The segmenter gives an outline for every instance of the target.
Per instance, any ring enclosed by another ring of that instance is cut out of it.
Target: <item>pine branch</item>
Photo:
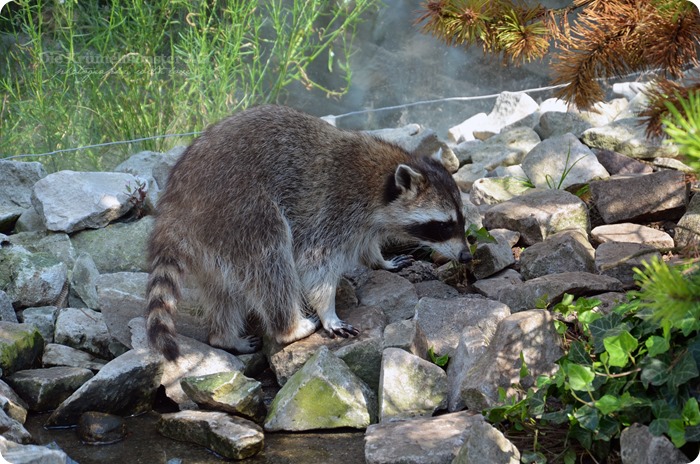
[[[662,137],[664,133],[662,121],[669,116],[669,111],[666,103],[670,103],[677,108],[682,108],[680,101],[688,99],[690,93],[696,92],[700,92],[700,82],[692,83],[688,85],[683,85],[665,78],[654,83],[650,90],[645,93],[649,99],[649,103],[647,107],[640,115],[645,122],[646,126],[646,133],[648,137]]]

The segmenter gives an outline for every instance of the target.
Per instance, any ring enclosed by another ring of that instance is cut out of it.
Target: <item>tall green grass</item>
[[[52,151],[118,140],[129,140],[148,136],[197,131],[228,114],[251,105],[276,101],[290,84],[298,81],[310,88],[320,88],[330,95],[342,94],[350,83],[349,50],[356,23],[378,0],[240,0],[222,1],[150,0],[76,1],[20,0],[7,5],[0,16],[0,42],[6,44],[7,54],[0,56],[0,156]],[[110,169],[138,149],[166,150],[183,139],[154,139],[135,146],[119,145],[43,158],[47,169]],[[309,77],[307,69],[315,60],[328,60],[328,67],[341,76],[340,88],[326,89]]]

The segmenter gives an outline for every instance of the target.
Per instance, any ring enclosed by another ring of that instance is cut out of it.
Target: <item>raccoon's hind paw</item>
[[[410,255],[400,255],[392,258],[386,261],[386,270],[394,272],[399,271],[409,266],[414,262],[414,258]]]
[[[246,354],[253,353],[259,351],[262,347],[263,341],[261,337],[254,335],[249,335],[240,338],[239,344],[235,347],[235,351],[239,354]]]
[[[332,339],[338,336],[345,338],[347,338],[350,336],[357,336],[360,331],[351,325],[346,323],[341,320],[338,320],[332,324],[330,328],[326,328],[326,330]]]

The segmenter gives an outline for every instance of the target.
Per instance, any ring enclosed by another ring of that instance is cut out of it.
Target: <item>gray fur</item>
[[[390,269],[396,266],[381,256],[381,245],[389,240],[421,242],[456,260],[466,248],[463,232],[438,243],[408,234],[407,228],[419,221],[455,220],[464,228],[459,192],[448,172],[434,160],[413,157],[399,147],[358,132],[340,130],[319,119],[285,107],[261,106],[238,113],[211,127],[190,145],[173,169],[159,203],[156,223],[148,250],[152,268],[148,290],[148,331],[151,344],[172,360],[178,356],[173,317],[181,278],[185,272],[194,279],[206,298],[211,345],[246,353],[259,349],[259,338],[246,336],[246,319],[253,313],[267,332],[282,344],[309,336],[321,323],[331,336],[356,335],[359,331],[337,318],[334,305],[335,291],[340,275],[360,264]],[[305,307],[312,308],[319,317],[306,315]]]

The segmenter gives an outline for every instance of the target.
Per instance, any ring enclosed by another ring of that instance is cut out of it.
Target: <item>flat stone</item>
[[[538,189],[493,206],[485,213],[484,226],[488,229],[506,229],[519,232],[523,243],[528,246],[541,241],[549,236],[567,229],[576,229],[587,235],[590,228],[587,208],[584,202],[574,195],[566,191],[560,190],[542,190]]]
[[[104,359],[111,357],[110,346],[111,338],[101,313],[87,308],[62,308],[58,314],[54,336],[54,341],[59,344],[70,346],[77,349],[82,350]]]
[[[598,160],[611,175],[638,174],[647,174],[653,172],[653,168],[648,164],[627,156],[615,152],[610,150],[602,149],[594,149],[593,151]]]
[[[428,281],[418,282],[414,284],[418,298],[428,297],[446,299],[457,297],[459,293],[456,288],[441,281],[437,280],[430,280]]]
[[[467,437],[457,456],[450,464],[469,464],[478,463],[501,464],[518,464],[521,462],[520,457],[520,453],[516,446],[505,437],[501,432],[486,421],[474,423],[470,429]]]
[[[60,298],[67,280],[68,270],[66,265],[47,253],[32,253],[20,246],[13,245],[0,248],[0,290],[5,291],[12,301],[14,307],[32,307],[56,304]]]
[[[251,421],[221,412],[203,411],[182,411],[175,413],[163,414],[157,426],[159,432],[169,438],[194,443],[205,447],[226,458],[241,460],[255,455],[263,449],[264,443],[264,435],[262,429]]]
[[[372,272],[367,280],[357,288],[356,292],[360,305],[371,306],[381,308],[388,318],[389,323],[394,322],[412,317],[414,308],[418,300],[415,288],[408,280],[388,271],[382,270],[378,270]]]
[[[451,463],[458,453],[465,441],[471,428],[476,424],[484,420],[480,414],[464,411],[427,418],[415,418],[393,422],[384,422],[368,426],[365,436],[365,456],[366,464],[384,464],[393,463],[414,464],[440,464]]]
[[[491,205],[498,204],[530,191],[533,188],[525,183],[526,176],[520,179],[513,177],[486,177],[475,180],[471,187],[470,194],[470,198],[473,204],[478,205]]]
[[[586,130],[593,126],[578,114],[569,112],[549,111],[541,114],[538,123],[534,129],[541,138],[543,140],[548,138],[561,136],[568,133],[571,133],[578,137]]]
[[[21,444],[7,439],[3,436],[0,436],[0,454],[6,462],[17,464],[33,463],[50,464],[65,464],[71,461],[65,452],[59,449],[52,449],[45,446],[41,446],[32,444]]]
[[[55,409],[74,392],[94,375],[89,369],[72,367],[52,367],[50,368],[26,370],[16,372],[7,378],[9,385],[27,402],[29,409],[35,412],[43,412]]]
[[[147,352],[132,350],[116,358],[103,367],[97,374],[79,388],[54,411],[46,422],[45,427],[62,427],[76,425],[81,415],[88,411],[99,411],[123,416],[134,415],[151,410],[157,389],[161,382],[163,368],[161,360]]]
[[[567,272],[548,275],[529,280],[521,284],[516,284],[509,287],[504,286],[498,290],[498,300],[508,306],[512,312],[516,312],[533,309],[539,307],[543,304],[549,305],[560,301],[565,292],[576,296],[593,296],[600,293],[623,290],[623,285],[619,280],[612,277],[582,272]]]
[[[652,159],[656,157],[676,157],[678,153],[677,147],[664,144],[657,140],[648,139],[645,134],[645,130],[639,118],[618,119],[604,126],[592,127],[581,134],[582,142],[592,148],[608,149],[637,159]]]
[[[650,222],[664,220],[675,220],[681,217],[686,207],[688,200],[688,190],[684,174],[676,171],[659,171],[651,174],[641,175],[613,176],[605,180],[590,182],[590,191],[592,200],[606,224],[626,222]]]
[[[383,342],[383,348],[399,348],[404,350],[423,359],[427,359],[428,345],[428,340],[419,323],[414,320],[406,320],[387,325],[384,331]]]
[[[470,368],[461,385],[461,396],[468,409],[478,410],[495,405],[499,398],[498,390],[500,386],[513,395],[512,385],[520,383],[526,388],[533,385],[538,375],[553,375],[559,367],[556,362],[563,354],[560,337],[555,330],[551,314],[545,310],[531,310],[511,315],[500,322],[487,348]],[[520,378],[521,355],[528,368],[529,374],[524,378]]]
[[[669,234],[660,230],[637,224],[629,223],[604,225],[596,227],[591,231],[591,236],[593,241],[601,244],[606,243],[613,242],[636,243],[650,246],[656,248],[672,248],[674,245],[674,241]]]
[[[379,421],[388,421],[420,416],[432,416],[437,410],[446,409],[447,403],[447,376],[442,368],[432,363],[399,348],[386,348],[383,354],[379,390]]]
[[[433,351],[439,355],[447,354],[452,356],[458,343],[461,330],[468,326],[477,326],[487,333],[493,333],[499,321],[511,314],[507,306],[499,302],[479,297],[462,297],[449,300],[444,300],[428,298],[423,298],[416,307],[414,319],[418,322],[428,338],[428,346],[433,347]]]
[[[0,368],[5,376],[9,375],[17,371],[28,369],[34,366],[37,362],[43,350],[44,344],[43,340],[38,330],[32,325],[0,321]]]
[[[608,178],[609,174],[599,162],[591,150],[580,142],[576,136],[570,133],[561,136],[550,138],[540,143],[527,154],[522,162],[522,166],[528,177],[536,187],[563,189],[573,185],[586,183],[594,179]]]
[[[127,189],[127,185],[136,185],[140,179],[130,174],[122,173],[61,171],[45,176],[34,184],[32,202],[38,213],[43,217],[45,225],[49,230],[70,233],[89,228],[101,228],[124,215],[134,206],[133,198]]]
[[[45,347],[42,357],[42,362],[45,367],[65,366],[72,367],[81,367],[89,369],[93,371],[99,371],[108,361],[96,357],[86,352],[61,344],[49,343]]]
[[[24,210],[31,206],[31,195],[34,184],[42,178],[46,176],[46,172],[40,162],[22,162],[6,160],[0,160],[0,185],[4,185],[0,192],[0,232],[5,231],[9,233]]]
[[[655,257],[660,258],[661,256],[655,247],[638,243],[612,242],[605,242],[598,246],[595,255],[595,262],[596,272],[602,275],[606,275],[617,279],[621,281],[625,289],[631,289],[636,286],[634,269],[643,267],[643,262],[649,262]]]
[[[56,320],[59,309],[55,306],[44,306],[40,307],[26,308],[22,313],[23,323],[34,325],[40,332],[45,343],[53,343]]]
[[[239,416],[244,417],[257,423],[262,423],[267,413],[266,407],[263,401],[263,394],[261,382],[248,378],[238,371],[223,372],[201,376],[186,377],[181,380],[181,385],[186,394],[199,406],[204,409],[223,411]]]
[[[512,269],[507,269],[486,279],[479,280],[473,283],[472,286],[478,293],[490,299],[497,299],[501,289],[506,288],[511,288],[515,285],[522,283],[524,279],[518,272]]]
[[[71,240],[77,254],[86,253],[92,257],[95,265],[101,274],[121,272],[148,272],[148,267],[146,257],[147,242],[153,228],[154,219],[151,215],[134,222],[124,223],[117,223],[95,230],[85,230],[72,236]]]
[[[527,280],[555,273],[568,272],[595,272],[594,257],[595,251],[584,234],[577,230],[560,232],[550,236],[542,242],[534,244],[524,250],[520,256],[520,272],[523,278]]]

